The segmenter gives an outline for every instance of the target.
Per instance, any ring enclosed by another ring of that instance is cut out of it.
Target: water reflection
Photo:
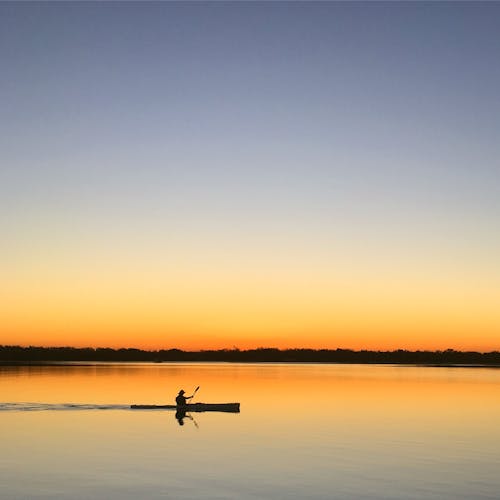
[[[196,428],[200,428],[196,420],[193,415],[184,409],[178,409],[175,414],[175,418],[179,426],[184,426],[184,419],[187,419],[186,418],[193,423]]]
[[[185,409],[178,409],[175,414],[175,417],[179,425],[182,426],[184,425],[184,418],[186,418],[186,413],[187,413]]]
[[[10,500],[33,498],[105,498],[110,499],[163,498],[252,499],[256,498],[321,499],[329,498],[374,499],[482,499],[498,497],[500,458],[500,370],[488,370],[375,366],[255,364],[192,364],[186,365],[161,363],[148,365],[107,365],[22,368],[18,367],[0,368],[0,401],[10,402],[0,414],[0,426],[4,429],[0,459],[0,492]],[[246,410],[240,414],[206,412],[190,414],[189,409],[162,411],[128,411],[132,403],[173,404],[172,397],[181,387],[190,388],[198,385],[204,401],[239,400]],[[51,411],[18,411],[23,408]],[[123,411],[94,411],[108,408]],[[68,404],[86,402],[93,405]]]

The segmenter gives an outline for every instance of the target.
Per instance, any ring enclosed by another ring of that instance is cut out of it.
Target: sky
[[[374,349],[500,349],[500,3],[311,3],[145,3],[0,3],[0,344],[203,349],[211,348],[294,347]]]

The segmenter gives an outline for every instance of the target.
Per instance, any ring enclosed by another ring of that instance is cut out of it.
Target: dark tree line
[[[178,361],[269,362],[314,362],[337,363],[381,364],[480,365],[500,365],[500,351],[484,353],[469,351],[456,351],[452,349],[441,351],[410,351],[406,350],[382,351],[339,349],[332,350],[326,349],[315,350],[311,349],[289,349],[263,348],[244,350],[234,349],[191,351],[184,351],[176,349],[149,351],[131,348],[112,349],[108,348],[39,347],[35,346],[24,347],[18,346],[0,346],[0,363],[33,363],[73,361],[146,362]]]

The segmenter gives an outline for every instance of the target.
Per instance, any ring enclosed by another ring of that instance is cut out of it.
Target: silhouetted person
[[[179,407],[186,406],[187,404],[187,400],[192,398],[194,396],[190,396],[188,397],[184,396],[185,392],[184,390],[180,390],[176,398],[175,397],[176,405]]]

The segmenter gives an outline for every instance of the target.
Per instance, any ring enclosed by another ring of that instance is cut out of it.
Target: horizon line
[[[64,349],[87,350],[110,350],[114,351],[125,350],[131,350],[149,353],[153,353],[163,351],[175,351],[187,353],[220,352],[245,352],[269,350],[284,352],[289,351],[311,351],[315,352],[328,351],[372,352],[385,353],[405,352],[414,353],[420,352],[435,353],[455,352],[458,353],[473,353],[486,354],[499,353],[500,350],[494,349],[489,351],[471,350],[462,350],[449,347],[445,349],[408,349],[404,348],[386,349],[356,349],[343,347],[329,348],[295,347],[282,348],[270,346],[263,346],[241,349],[236,346],[229,348],[212,348],[192,350],[188,350],[175,347],[151,349],[127,346],[129,347],[99,347],[87,346],[79,347],[68,345],[51,346],[37,345],[0,344],[0,349],[9,348],[32,349]]]

